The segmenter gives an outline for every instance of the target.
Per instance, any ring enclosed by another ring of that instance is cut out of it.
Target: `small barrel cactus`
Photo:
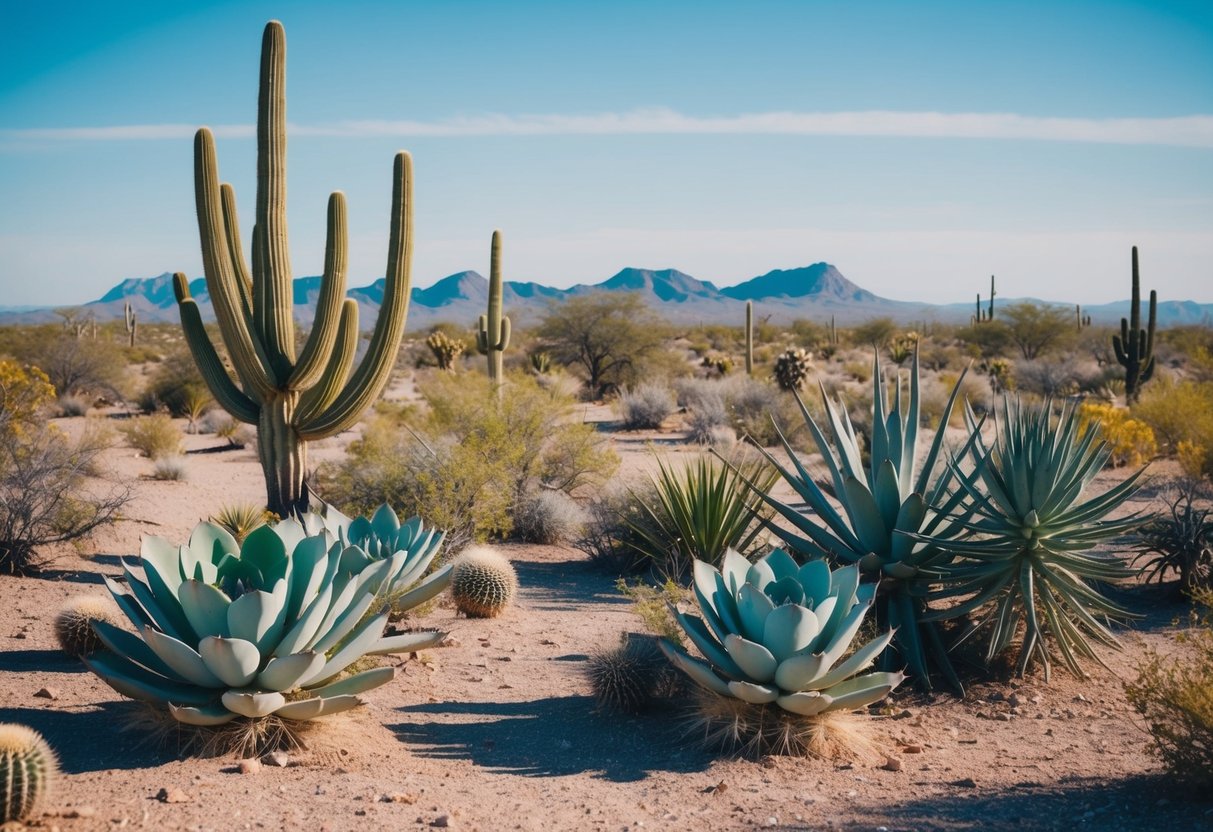
[[[6,825],[12,821],[21,821],[30,817],[40,803],[46,798],[57,770],[55,755],[41,735],[32,729],[18,724],[0,723],[0,822]]]
[[[118,625],[121,617],[115,605],[107,597],[87,595],[79,595],[68,599],[60,609],[54,620],[54,632],[59,645],[66,654],[73,657],[85,657],[103,646],[92,625],[94,621],[99,621],[112,625]]]
[[[775,380],[782,389],[792,391],[801,389],[807,379],[812,366],[812,359],[810,354],[802,348],[790,349],[779,355],[775,362],[774,373]]]
[[[612,649],[600,651],[590,657],[586,670],[599,709],[612,712],[637,713],[649,710],[684,688],[682,678],[665,658],[653,637],[649,637],[625,634],[619,645]]]
[[[451,591],[458,610],[470,618],[490,618],[499,616],[510,603],[516,593],[518,583],[514,569],[506,557],[496,550],[486,546],[475,546],[467,549],[452,562]]]

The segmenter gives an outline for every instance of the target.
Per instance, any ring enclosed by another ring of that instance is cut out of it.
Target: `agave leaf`
[[[92,627],[94,632],[108,650],[130,661],[138,664],[156,674],[177,682],[184,682],[139,636],[115,626],[103,620],[93,620]]]
[[[735,634],[729,634],[724,641],[724,646],[729,655],[748,679],[759,682],[765,682],[773,679],[777,664],[777,659],[767,647],[760,643],[751,641]]]
[[[696,647],[718,671],[734,678],[742,678],[746,675],[716,638],[709,632],[708,628],[699,617],[683,614],[671,605],[670,608],[676,619]]]
[[[374,534],[382,540],[394,539],[396,532],[401,528],[397,515],[385,502],[372,514],[371,523]]]
[[[744,681],[729,681],[728,686],[729,692],[733,697],[752,704],[763,704],[774,702],[779,696],[779,690],[772,686],[762,685]]]
[[[338,644],[348,635],[376,601],[376,596],[364,592],[342,615],[337,618],[327,632],[310,647],[324,654]]]
[[[776,701],[781,708],[790,712],[809,717],[816,716],[824,712],[831,703],[831,699],[822,695],[818,690],[786,694],[778,697]]]
[[[450,584],[452,564],[447,564],[430,575],[422,582],[407,592],[394,599],[392,606],[396,611],[406,611],[422,604],[436,596]]]
[[[751,564],[748,560],[734,549],[729,546],[722,559],[722,577],[724,578],[726,587],[730,593],[736,596],[743,586]]]
[[[388,666],[370,669],[347,677],[323,687],[311,689],[311,693],[321,697],[328,697],[344,695],[357,695],[388,683],[396,676],[396,668]]]
[[[216,691],[174,681],[158,675],[116,653],[96,652],[84,658],[85,665],[119,693],[130,698],[162,705],[170,702],[188,705],[205,705],[213,701]]]
[[[322,685],[330,681],[373,648],[382,635],[389,615],[385,612],[367,619],[355,628],[332,657],[327,661],[322,670],[313,676],[306,676],[299,684],[306,688]]]
[[[163,590],[159,596],[145,583],[133,574],[128,564],[123,561],[122,565],[127,582],[127,586],[157,628],[185,642],[194,642],[197,638],[182,610],[179,602],[174,595]]]
[[[877,469],[872,494],[883,522],[884,527],[890,531],[895,528],[902,502],[897,472],[892,462],[886,459]],[[888,544],[886,540],[882,544],[887,550]]]
[[[148,536],[142,540],[140,557],[148,583],[157,594],[167,594],[176,597],[176,591],[184,576],[182,569],[182,561],[178,549],[160,537]]]
[[[220,704],[200,707],[186,706],[178,706],[169,701],[168,709],[172,717],[179,722],[190,725],[208,727],[216,726],[228,723],[237,718],[237,714],[228,710]]]
[[[210,635],[227,636],[231,635],[227,621],[228,609],[232,602],[226,594],[212,585],[191,579],[183,582],[177,591],[183,611],[195,634],[202,636]]]
[[[258,589],[271,585],[285,576],[288,556],[284,541],[275,530],[276,527],[262,526],[249,533],[243,541],[240,552],[240,561],[245,568],[252,567],[261,577],[263,584],[258,584]]]
[[[890,531],[885,524],[875,500],[864,484],[854,477],[850,477],[844,482],[845,506],[854,529],[866,551],[880,554],[886,552],[890,544],[889,537]]]
[[[782,691],[803,691],[811,687],[816,687],[815,683],[822,675],[824,663],[824,656],[819,653],[802,653],[790,657],[780,662],[776,670],[774,681]]]
[[[824,690],[842,682],[870,666],[894,638],[894,631],[890,630],[857,650],[834,668],[827,667],[823,661],[819,669],[820,676],[813,681],[814,687]]]
[[[832,592],[833,577],[830,568],[824,559],[813,559],[806,562],[798,571],[798,579],[803,586],[806,596],[812,599],[814,604],[819,603]],[[855,572],[857,578],[859,573],[856,567]]]
[[[775,609],[775,605],[767,594],[747,583],[742,583],[741,588],[737,594],[737,605],[742,626],[742,634],[751,641],[762,641],[766,617]]]
[[[354,695],[343,695],[330,697],[321,697],[290,703],[278,709],[275,713],[279,718],[301,721],[330,715],[346,711],[364,704],[362,699]],[[308,704],[314,702],[319,703],[315,705]]]
[[[189,683],[203,687],[218,688],[223,687],[223,683],[206,665],[197,651],[188,645],[160,632],[149,626],[144,628],[141,634],[150,649],[180,677]]]
[[[282,693],[276,692],[244,691],[230,690],[223,694],[221,699],[223,706],[237,714],[251,718],[258,718],[268,716],[286,704],[286,700]]]
[[[314,535],[306,538],[293,549],[291,556],[292,565],[285,619],[287,621],[295,621],[304,607],[319,593],[324,583],[325,574],[328,566],[328,545],[324,535]]]
[[[256,678],[256,687],[271,691],[289,691],[298,686],[300,679],[319,670],[325,662],[324,654],[316,651],[307,651],[286,656],[272,658]]]
[[[254,679],[259,668],[261,656],[255,644],[244,639],[207,636],[199,642],[199,653],[209,670],[227,685],[234,688],[244,687]]]
[[[209,522],[201,522],[194,527],[189,540],[188,547],[192,553],[210,560],[213,564],[217,565],[223,553],[238,554],[240,550],[239,544],[229,532],[216,524]]]
[[[315,636],[328,611],[334,587],[330,583],[306,606],[296,621],[283,636],[274,651],[275,656],[282,657],[303,650]]]
[[[431,647],[439,646],[448,634],[440,631],[419,631],[390,636],[384,636],[375,641],[364,655],[382,655],[414,652]]]
[[[787,577],[796,578],[800,567],[793,558],[783,549],[775,548],[766,556],[762,560],[771,570],[777,580]]]
[[[284,626],[288,588],[286,579],[279,579],[273,586],[271,591],[258,590],[244,593],[229,604],[227,616],[229,630],[233,638],[240,639],[253,643],[259,652],[272,653],[281,637]]]
[[[776,608],[766,619],[762,643],[777,661],[781,661],[810,646],[820,631],[818,618],[811,609],[796,604],[788,604]],[[774,668],[770,670],[773,677]]]
[[[103,576],[103,581],[120,609],[136,629],[140,629],[144,626],[153,623],[152,619],[142,607],[135,596],[122,585],[108,576]]]
[[[823,697],[828,697],[831,701],[827,707],[827,711],[852,710],[872,704],[886,697],[890,691],[898,686],[905,678],[904,674],[892,672],[878,672],[856,677],[836,685],[823,693]]]

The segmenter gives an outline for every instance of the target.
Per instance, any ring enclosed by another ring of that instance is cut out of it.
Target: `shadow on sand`
[[[401,741],[409,744],[416,754],[441,759],[467,759],[479,766],[526,777],[573,775],[583,773],[618,783],[642,780],[654,771],[686,773],[706,770],[713,758],[687,745],[679,730],[665,714],[637,717],[593,713],[594,703],[591,697],[575,696],[506,703],[428,703],[400,708],[400,712],[412,716],[430,715],[474,719],[469,721],[404,722],[389,726]]]
[[[26,725],[41,733],[57,754],[62,772],[75,774],[112,769],[127,770],[156,767],[175,758],[166,745],[153,742],[146,731],[124,729],[141,716],[140,704],[129,702],[110,702],[85,710],[73,710],[1,707],[0,722],[12,722]]]
[[[545,610],[568,610],[584,604],[626,604],[630,602],[615,589],[614,579],[587,569],[587,562],[579,560],[549,562],[513,561],[523,593],[533,592],[532,607]]]
[[[85,665],[77,658],[65,654],[62,650],[54,649],[43,650],[30,649],[0,652],[0,672],[22,673],[37,672],[66,673],[87,672]]]

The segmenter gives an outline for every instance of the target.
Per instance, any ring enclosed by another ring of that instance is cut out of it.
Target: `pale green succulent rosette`
[[[303,524],[290,520],[252,531],[240,545],[227,531],[211,523],[198,524],[186,545],[177,547],[158,537],[144,538],[141,551],[142,577],[124,561],[125,584],[108,578],[105,582],[136,633],[99,621],[95,631],[108,649],[86,659],[89,668],[122,695],[165,707],[180,722],[197,725],[221,725],[239,717],[308,720],[353,708],[362,702],[358,695],[392,680],[395,668],[379,667],[342,677],[349,667],[364,656],[411,652],[438,644],[446,634],[433,631],[384,636],[388,614],[372,612],[392,583],[417,570],[417,553],[401,551],[375,559],[327,533],[310,534]],[[445,586],[450,574],[436,572],[408,593],[431,597]],[[349,569],[366,558],[364,568]]]
[[[901,672],[874,672],[860,675],[886,648],[893,636],[892,630],[850,653],[851,645],[874,598],[876,584],[859,585],[859,568],[854,565],[831,571],[825,560],[817,559],[800,566],[785,551],[777,549],[753,564],[731,549],[725,554],[720,571],[697,558],[694,563],[694,590],[703,618],[673,610],[680,625],[705,659],[695,658],[681,647],[663,638],[660,645],[667,658],[699,685],[716,694],[757,705],[774,704],[790,713],[811,717],[861,708],[881,700],[906,677]]]

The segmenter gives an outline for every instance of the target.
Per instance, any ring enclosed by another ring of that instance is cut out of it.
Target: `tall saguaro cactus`
[[[503,281],[501,271],[501,231],[495,230],[492,236],[490,274],[487,314],[479,316],[477,335],[478,348],[487,355],[488,375],[496,390],[499,398],[503,392],[504,377],[503,370],[503,352],[508,347],[511,331],[510,319],[502,314]]]
[[[200,128],[195,135],[195,185],[197,212],[207,286],[236,379],[232,379],[207,335],[183,273],[175,274],[174,288],[187,341],[214,398],[234,417],[258,427],[258,450],[267,486],[267,507],[283,517],[308,510],[309,494],[305,481],[308,442],[350,429],[387,383],[403,333],[408,309],[412,252],[412,176],[410,155],[400,151],[394,159],[390,238],[383,302],[363,361],[353,368],[359,335],[357,303],[345,297],[347,258],[347,226],[344,194],[335,191],[329,198],[326,258],[315,319],[301,354],[296,353],[286,215],[285,33],[280,22],[272,20],[265,28],[262,45],[257,133],[258,183],[250,270],[240,243],[234,191],[229,184],[219,182],[214,139],[210,129]]]
[[[1156,291],[1151,290],[1150,294],[1147,330],[1141,329],[1139,264],[1137,246],[1132,247],[1132,285],[1130,318],[1121,318],[1121,334],[1112,336],[1114,350],[1118,361],[1125,369],[1126,380],[1125,389],[1126,401],[1131,403],[1138,399],[1141,386],[1152,378],[1155,364],[1153,350],[1156,322]]]
[[[753,375],[753,301],[747,300],[746,304],[745,327],[745,366],[747,375]]]
[[[124,317],[125,329],[128,335],[129,347],[133,348],[136,344],[137,330],[137,316],[135,311],[129,301],[124,303]]]
[[[991,321],[994,319],[994,299],[996,294],[995,289],[995,276],[991,275],[990,293],[989,300],[989,305],[987,319]]]

